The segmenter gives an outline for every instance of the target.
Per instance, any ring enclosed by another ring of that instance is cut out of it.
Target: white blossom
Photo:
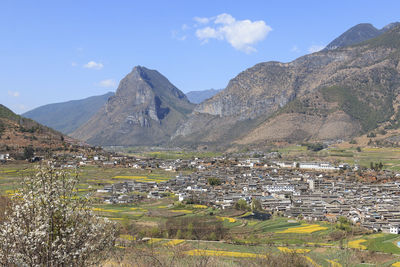
[[[114,245],[116,233],[115,224],[106,219],[94,215],[90,207],[90,196],[78,197],[76,187],[78,183],[78,176],[67,172],[50,168],[40,168],[35,176],[27,178],[23,182],[19,191],[13,198],[12,208],[6,219],[0,226],[0,265],[7,266],[85,266],[96,263],[100,258],[102,250],[110,249]]]

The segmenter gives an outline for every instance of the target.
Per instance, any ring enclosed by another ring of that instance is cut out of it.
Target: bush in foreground
[[[39,169],[36,175],[25,179],[20,188],[13,198],[9,212],[0,226],[0,265],[5,266],[85,266],[96,263],[102,260],[100,252],[111,249],[114,245],[116,233],[115,224],[93,214],[88,197],[78,197],[76,188],[78,181],[77,175],[48,167]]]

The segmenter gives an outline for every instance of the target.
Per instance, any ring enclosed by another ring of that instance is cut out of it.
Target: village
[[[87,165],[109,168],[139,169],[151,172],[156,169],[171,172],[174,178],[161,181],[126,180],[109,184],[99,184],[102,188],[96,190],[106,204],[121,204],[137,202],[145,198],[162,198],[172,194],[178,196],[179,201],[202,204],[220,209],[232,208],[242,198],[250,205],[256,199],[266,213],[282,215],[291,218],[300,218],[308,220],[335,222],[340,216],[344,216],[353,223],[374,231],[400,234],[400,182],[395,180],[400,174],[387,170],[375,171],[345,164],[336,165],[326,162],[290,162],[280,160],[275,153],[271,153],[255,158],[240,154],[220,157],[167,160],[152,158],[138,158],[107,152],[87,155],[78,153],[64,154],[62,158],[55,155],[52,160],[61,168],[81,168]],[[11,161],[9,155],[1,155],[2,162]],[[359,178],[374,178],[367,182]]]
[[[101,164],[110,168],[127,168],[148,170],[150,172],[159,169],[176,174],[174,178],[163,181],[151,181],[129,180],[108,184],[96,192],[102,196],[104,203],[113,204],[133,203],[146,198],[162,198],[173,194],[179,197],[179,201],[201,204],[220,209],[232,208],[239,200],[243,199],[250,205],[254,200],[258,201],[264,211],[273,214],[278,214],[291,218],[299,218],[311,221],[324,221],[335,222],[340,216],[344,216],[352,223],[374,231],[379,231],[396,234],[400,234],[400,182],[396,181],[400,174],[387,170],[375,171],[345,164],[334,165],[326,162],[289,162],[279,161],[276,157],[269,155],[258,158],[250,158],[233,156],[229,157],[224,156],[204,159],[199,158],[170,160],[152,159],[141,159],[119,155],[107,156],[94,156],[92,160],[79,156],[73,161],[66,162],[64,167],[82,166],[88,164]],[[371,181],[366,183],[365,178]]]

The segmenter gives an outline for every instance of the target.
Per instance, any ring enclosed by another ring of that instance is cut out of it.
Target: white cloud
[[[229,14],[224,13],[219,15],[215,18],[214,23],[217,24],[231,24],[235,22],[235,18],[233,17]]]
[[[117,85],[116,81],[112,79],[108,79],[100,81],[98,85],[102,87],[109,88],[115,88]]]
[[[213,28],[209,27],[204,27],[206,28],[198,29],[196,32],[196,36],[201,40],[203,40],[203,42],[207,42],[209,40],[207,39],[213,38],[222,40],[223,39],[223,35],[221,35],[218,31]]]
[[[205,24],[209,23],[210,19],[205,17],[194,17],[193,20],[197,22],[199,24]]]
[[[291,49],[289,50],[292,52],[293,52],[297,53],[301,51],[297,45],[293,45]]]
[[[90,61],[82,67],[90,69],[95,69],[99,70],[103,68],[105,66],[101,63],[98,63],[94,61]]]
[[[15,97],[19,97],[20,95],[21,94],[17,91],[10,91],[9,89],[8,94],[10,96]]]
[[[263,21],[237,20],[229,14],[224,13],[212,18],[208,18],[208,21],[206,22],[205,18],[201,18],[202,20],[197,19],[196,21],[202,21],[206,23],[213,22],[215,24],[197,30],[196,33],[197,38],[203,42],[201,43],[207,43],[209,39],[225,40],[232,45],[236,49],[248,53],[254,52],[257,50],[252,46],[265,39],[267,34],[273,29]]]
[[[75,62],[71,62],[71,66],[74,67],[76,67],[78,64]]]
[[[314,53],[319,51],[323,49],[324,48],[326,47],[323,45],[313,45],[309,47],[308,50],[309,53]]]

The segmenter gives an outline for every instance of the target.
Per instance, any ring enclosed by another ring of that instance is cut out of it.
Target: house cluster
[[[10,155],[11,154],[6,153],[8,154],[0,154],[0,162],[5,162],[11,160]]]
[[[360,181],[359,176],[369,176],[368,171],[361,172],[358,168],[345,165],[334,166],[328,163],[286,163],[263,160],[259,158],[238,158],[220,158],[211,159],[177,160],[173,161],[141,160],[129,165],[132,168],[159,168],[176,171],[176,178],[163,182],[146,182],[132,181],[105,186],[103,192],[108,193],[104,198],[107,203],[124,203],[138,200],[140,196],[128,192],[139,192],[149,198],[161,198],[172,193],[179,197],[180,202],[184,200],[216,207],[222,209],[232,207],[238,200],[243,199],[250,203],[256,199],[261,203],[263,209],[271,213],[279,213],[289,217],[300,217],[310,220],[336,221],[339,216],[345,216],[355,224],[377,231],[400,233],[400,183],[395,181],[396,173],[385,171],[374,175],[383,182],[366,183]],[[190,174],[184,175],[178,172],[185,169],[195,170]],[[210,183],[216,178],[220,183]],[[338,171],[342,169],[347,171]]]

